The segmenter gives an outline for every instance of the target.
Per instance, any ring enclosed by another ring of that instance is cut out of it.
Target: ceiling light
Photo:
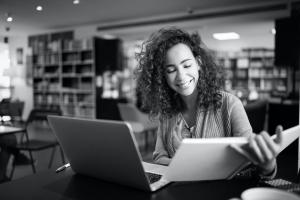
[[[42,11],[43,9],[43,7],[39,5],[40,6],[36,6],[36,10],[38,11]]]
[[[5,13],[7,23],[8,22],[12,22],[13,20],[13,18],[9,12],[7,13]]]
[[[13,17],[9,16],[8,16],[6,20],[8,22],[12,22],[13,21]]]
[[[240,35],[234,32],[229,32],[225,33],[214,33],[213,36],[215,39],[220,40],[230,40],[239,39],[240,37]]]
[[[116,36],[109,34],[102,34],[101,36],[102,38],[110,40],[111,39],[116,39]]]
[[[80,2],[80,0],[73,0],[73,4],[79,4]]]

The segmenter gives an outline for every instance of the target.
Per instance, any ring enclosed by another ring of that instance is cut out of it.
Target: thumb
[[[283,127],[280,125],[279,124],[276,128],[275,133],[276,133],[276,137],[274,141],[278,144],[280,144],[282,141],[282,137]]]

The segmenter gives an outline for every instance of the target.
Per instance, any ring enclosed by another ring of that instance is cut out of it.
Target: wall
[[[29,113],[33,106],[33,99],[32,88],[30,84],[26,81],[26,55],[28,55],[27,41],[27,37],[25,36],[13,36],[9,37],[9,46],[11,65],[10,75],[11,77],[11,84],[14,88],[12,92],[12,98],[14,99],[18,99],[25,102],[25,106],[23,114],[23,119],[26,120]],[[19,48],[23,48],[23,64],[18,64],[17,62],[17,58],[16,51]]]

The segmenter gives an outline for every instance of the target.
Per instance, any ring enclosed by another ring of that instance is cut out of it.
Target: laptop
[[[107,181],[129,186],[147,191],[155,191],[171,183],[165,179],[163,175],[167,168],[166,166],[152,164],[142,162],[141,156],[131,127],[128,123],[121,121],[84,119],[59,116],[49,115],[48,120],[51,127],[63,149],[70,163],[71,167],[75,173],[82,174],[101,179]]]

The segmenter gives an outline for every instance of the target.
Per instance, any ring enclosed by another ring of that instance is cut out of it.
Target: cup
[[[300,200],[300,196],[297,195],[283,190],[272,188],[262,187],[258,187],[256,188],[251,188],[244,191],[241,195],[241,200]]]

